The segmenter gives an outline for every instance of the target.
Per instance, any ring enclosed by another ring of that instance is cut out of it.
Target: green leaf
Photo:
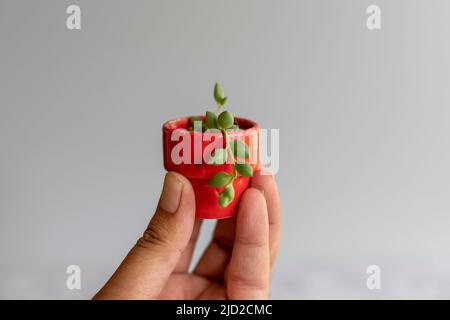
[[[240,130],[239,126],[235,124],[233,125],[229,128],[227,130],[233,131],[237,131]]]
[[[229,182],[232,177],[233,176],[225,172],[218,172],[209,180],[208,185],[212,187],[220,187],[224,186]]]
[[[222,196],[224,195],[220,195],[218,199],[219,206],[222,208],[224,208],[228,206],[231,202],[233,200],[231,200],[227,197]]]
[[[209,133],[219,134],[222,132],[218,129],[214,128],[209,128],[211,129],[207,129],[206,132]]]
[[[200,117],[196,116],[191,116],[189,117],[190,123],[193,127],[195,121],[202,121],[202,119]]]
[[[235,191],[232,183],[231,183],[228,185],[227,186],[219,197],[218,201],[221,208],[227,207],[234,199],[235,195]]]
[[[224,111],[218,116],[218,120],[217,121],[219,126],[224,129],[230,128],[234,123],[234,118],[230,111]]]
[[[206,130],[206,126],[205,124],[200,117],[194,116],[192,116],[189,118],[190,122],[190,127],[192,127],[193,131],[197,132],[201,132]]]
[[[245,177],[251,177],[253,173],[250,165],[246,163],[240,164],[238,162],[235,166],[237,171],[240,173],[239,174]]]
[[[235,140],[230,143],[230,145],[234,156],[238,158],[245,158],[245,159],[249,157],[249,149],[246,143],[240,140]]]
[[[222,193],[224,196],[228,197],[232,200],[233,200],[235,196],[235,192],[234,187],[232,183],[231,183],[229,184],[228,184]]]
[[[217,128],[217,116],[214,112],[206,111],[206,126],[211,129],[212,128]]]
[[[223,90],[220,84],[219,83],[215,83],[214,92],[214,98],[215,100],[218,105],[223,106],[225,103],[227,99],[224,94]]]
[[[210,158],[208,159],[207,163],[213,165],[221,165],[225,163],[227,159],[227,149],[223,149],[219,148],[220,149],[215,149],[212,153]]]

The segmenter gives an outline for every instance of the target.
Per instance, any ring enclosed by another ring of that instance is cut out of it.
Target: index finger
[[[265,198],[260,190],[253,188],[249,188],[243,195],[240,203],[237,216],[235,240],[226,280],[227,291],[229,299],[267,299],[269,294],[270,257],[269,244],[269,235],[268,216]]]
[[[266,202],[268,212],[269,226],[269,240],[271,260],[271,267],[274,263],[278,252],[279,243],[280,241],[281,225],[281,208],[279,196],[275,179],[270,172],[266,171],[256,171],[252,179],[251,187],[256,188],[263,191]]]

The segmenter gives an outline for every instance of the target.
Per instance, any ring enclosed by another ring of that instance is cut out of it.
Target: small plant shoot
[[[225,148],[222,149],[218,148],[213,151],[207,163],[211,165],[223,165],[230,157],[233,168],[232,173],[223,172],[218,172],[209,180],[208,185],[214,188],[221,188],[223,192],[216,192],[218,199],[218,203],[221,208],[227,207],[233,200],[235,196],[235,192],[233,184],[238,175],[249,177],[253,176],[252,168],[245,160],[249,158],[249,147],[242,141],[238,140],[230,141],[228,134],[229,131],[234,131],[239,130],[239,126],[235,122],[233,114],[229,110],[221,111],[228,100],[220,84],[216,83],[214,87],[213,97],[217,105],[217,112],[207,111],[204,119],[197,117],[190,117],[190,123],[189,130],[194,131],[201,130],[202,133],[208,130],[219,130],[222,134],[225,140]]]

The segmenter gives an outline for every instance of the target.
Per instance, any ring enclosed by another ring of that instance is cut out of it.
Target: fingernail
[[[165,177],[164,184],[160,199],[160,207],[164,210],[170,213],[174,213],[177,211],[181,198],[182,189],[182,185],[181,181],[177,178],[175,174],[171,172],[168,172]]]

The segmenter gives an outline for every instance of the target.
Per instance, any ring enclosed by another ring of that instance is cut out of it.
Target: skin
[[[275,181],[271,175],[257,171],[252,179],[251,186],[243,195],[240,201],[236,217],[218,221],[211,241],[193,271],[189,273],[189,268],[201,225],[201,220],[195,220],[195,201],[192,187],[186,177],[170,171],[166,176],[162,193],[157,209],[147,229],[113,275],[99,292],[95,295],[94,299],[269,299],[270,275],[278,250],[280,236],[281,216],[280,202]]]

